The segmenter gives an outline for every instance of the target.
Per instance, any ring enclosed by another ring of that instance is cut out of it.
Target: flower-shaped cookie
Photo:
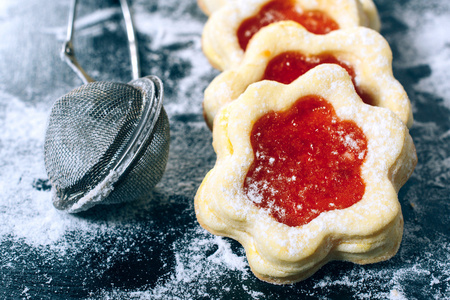
[[[198,221],[206,229],[215,234],[233,238],[244,246],[250,266],[257,277],[268,282],[283,284],[304,280],[330,260],[343,260],[363,264],[386,260],[395,254],[401,242],[403,223],[401,208],[397,198],[398,191],[411,175],[417,161],[414,145],[407,128],[396,115],[389,110],[364,104],[356,93],[348,73],[341,67],[334,65],[320,65],[288,85],[270,81],[255,82],[236,100],[222,109],[214,124],[213,145],[218,157],[215,166],[206,176],[195,197],[195,208]]]
[[[316,34],[325,34],[333,30],[361,26],[368,26],[376,21],[369,21],[358,0],[319,0],[315,1],[303,0],[250,0],[246,1],[230,1],[218,10],[210,17],[205,25],[202,36],[203,51],[212,65],[220,70],[228,69],[240,63],[248,43],[252,36],[260,29],[272,23],[285,20],[291,20],[300,24],[310,31]],[[277,39],[271,42],[280,41]]]
[[[364,13],[367,15],[369,23],[368,26],[373,29],[379,31],[380,29],[380,21],[379,17],[378,12],[374,3],[373,0],[360,0]],[[210,15],[217,10],[229,2],[235,1],[237,0],[198,0],[198,5],[206,15]]]
[[[410,101],[401,84],[392,75],[392,55],[389,45],[381,35],[375,31],[364,27],[356,27],[334,31],[326,35],[316,35],[309,32],[296,23],[289,21],[284,21],[264,27],[252,40],[240,65],[235,68],[227,70],[214,79],[205,91],[203,106],[205,119],[211,129],[213,120],[220,108],[236,99],[250,84],[265,79],[275,80],[287,84],[311,68],[323,63],[335,63],[345,67],[352,76],[358,93],[366,103],[389,109],[399,116],[408,127],[412,126],[413,120]]]

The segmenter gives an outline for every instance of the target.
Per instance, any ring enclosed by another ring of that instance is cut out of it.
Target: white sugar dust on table
[[[38,0],[26,0],[27,5],[5,0],[0,6],[0,260],[1,296],[17,298],[92,299],[126,298],[137,299],[286,299],[298,297],[307,299],[344,297],[358,299],[450,299],[450,238],[448,234],[450,207],[450,83],[450,36],[446,33],[450,23],[450,4],[440,0],[377,1],[382,23],[381,34],[387,39],[393,50],[394,75],[405,87],[413,106],[414,124],[410,131],[417,149],[419,161],[412,178],[399,192],[405,223],[402,245],[396,256],[387,262],[364,266],[335,262],[324,267],[308,280],[293,285],[275,286],[261,282],[253,276],[241,246],[231,239],[213,236],[201,228],[195,217],[193,198],[206,172],[214,166],[216,157],[211,145],[212,137],[202,115],[203,91],[219,72],[211,68],[201,50],[201,33],[207,18],[198,7],[196,1],[132,1],[139,41],[143,73],[157,75],[165,82],[166,98],[164,103],[171,125],[171,145],[166,173],[149,198],[125,204],[96,208],[81,214],[67,214],[53,208],[43,161],[44,136],[49,110],[56,99],[81,84],[58,56],[67,20],[68,4],[52,0],[44,6]],[[125,45],[115,44],[125,40],[116,3],[85,3],[81,8],[77,54],[94,77],[103,80],[128,81],[129,63],[116,57],[128,57]]]

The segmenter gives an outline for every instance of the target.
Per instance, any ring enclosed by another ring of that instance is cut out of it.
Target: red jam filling
[[[357,93],[366,104],[374,105],[374,101],[370,94],[367,93],[357,86],[355,80],[355,72],[352,66],[345,62],[339,60],[333,56],[328,54],[324,54],[316,56],[306,56],[298,52],[292,51],[288,51],[278,55],[271,60],[266,67],[263,79],[272,80],[286,84],[290,83],[311,69],[321,64],[336,64],[344,68],[351,77]]]
[[[305,27],[310,32],[317,34],[326,34],[331,31],[339,29],[339,25],[330,17],[326,13],[319,11],[303,11],[296,5],[294,0],[273,0],[263,6],[257,14],[243,21],[238,29],[237,34],[240,46],[244,50],[246,49],[249,41],[254,34],[258,32],[261,28],[273,23],[285,20],[290,20],[298,23]]]
[[[307,224],[321,213],[327,211],[348,208],[362,199],[365,189],[365,184],[361,176],[361,168],[367,153],[367,140],[363,132],[354,122],[338,118],[331,104],[319,96],[310,95],[300,98],[288,111],[278,112],[271,112],[263,116],[254,124],[251,134],[251,142],[254,153],[254,161],[247,174],[244,184],[244,191],[252,202],[258,207],[268,210],[275,219],[279,222],[293,227]]]

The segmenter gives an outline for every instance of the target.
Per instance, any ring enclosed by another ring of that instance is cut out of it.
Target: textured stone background
[[[394,74],[408,92],[414,108],[415,125],[410,129],[418,151],[419,163],[413,176],[400,192],[399,196],[405,219],[404,237],[399,253],[387,262],[364,266],[341,262],[330,263],[306,281],[291,286],[274,286],[257,280],[251,273],[241,246],[230,239],[214,237],[202,229],[195,220],[193,197],[204,175],[214,165],[215,155],[211,145],[211,135],[201,116],[202,92],[218,72],[211,68],[201,52],[200,36],[206,19],[193,0],[133,0],[143,74],[156,74],[164,81],[166,92],[165,107],[171,121],[171,148],[167,171],[150,198],[127,204],[96,208],[78,215],[70,215],[54,210],[43,164],[43,142],[47,117],[54,101],[82,83],[59,58],[59,50],[65,37],[69,1],[3,0],[0,5],[0,298],[61,299],[90,298],[233,299],[286,299],[290,298],[320,299],[450,299],[450,82],[450,37],[447,31],[450,26],[450,2],[439,0],[376,0],[383,24],[382,33],[390,43],[394,54]],[[113,1],[81,0],[75,45],[80,63],[97,80],[128,82],[130,70],[125,34],[118,4]]]

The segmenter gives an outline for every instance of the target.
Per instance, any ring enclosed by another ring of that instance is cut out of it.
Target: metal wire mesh
[[[124,180],[117,185],[112,193],[107,197],[107,203],[117,203],[122,202],[126,199],[131,200],[136,199],[148,194],[160,180],[163,175],[168,160],[170,136],[169,123],[167,115],[163,108],[153,131],[153,137],[150,142],[145,151],[127,175]]]
[[[104,82],[94,82],[80,87],[59,99],[55,103],[50,116],[44,148],[45,154],[45,164],[49,178],[55,190],[54,205],[59,209],[68,209],[105,179],[123,155],[138,125],[143,113],[145,96],[143,91],[127,84]],[[162,110],[153,132],[153,139],[146,141],[149,145],[126,172],[126,179],[119,181],[104,203],[111,203],[132,200],[148,192],[160,179],[164,170],[168,154],[169,134],[167,114]]]

